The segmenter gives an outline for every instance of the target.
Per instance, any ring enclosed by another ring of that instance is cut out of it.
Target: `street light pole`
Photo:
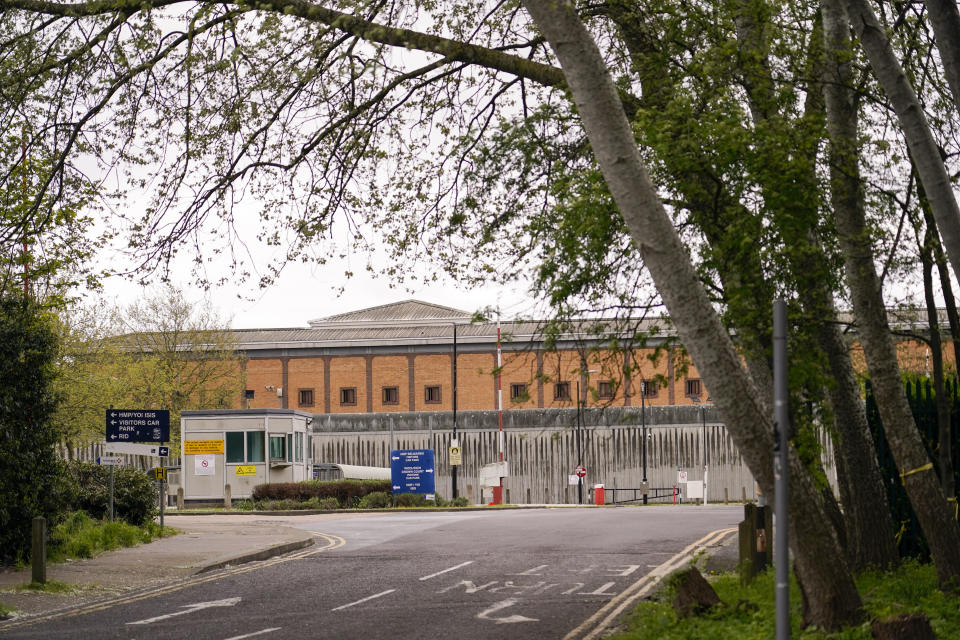
[[[582,465],[582,445],[581,441],[582,437],[581,399],[580,384],[579,376],[576,381],[577,395],[577,451],[578,465],[577,469],[578,483],[578,504],[583,504],[583,477],[580,473],[579,469]]]
[[[458,446],[457,417],[457,326],[454,322],[453,327],[453,343],[452,366],[452,393],[453,423],[452,446]],[[458,465],[451,465],[452,494],[454,501],[458,496],[457,471]]]
[[[641,412],[642,434],[642,474],[643,492],[642,501],[644,505],[648,504],[647,483],[647,438],[645,414],[645,382],[641,377]]]

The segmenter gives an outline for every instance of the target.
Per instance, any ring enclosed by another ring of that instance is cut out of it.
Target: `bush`
[[[401,507],[418,507],[427,506],[427,502],[425,496],[422,494],[403,493],[396,496],[397,505]]]
[[[322,481],[310,480],[296,483],[274,483],[258,485],[253,489],[253,499],[257,501],[280,500],[306,501],[315,498],[321,501],[325,498],[334,498],[340,507],[345,508],[357,507],[363,496],[373,492],[383,491],[390,492],[390,480],[354,480]]]
[[[392,498],[391,493],[380,491],[367,494],[360,499],[359,508],[364,509],[372,509],[385,508],[391,506],[392,502]]]
[[[255,503],[257,510],[275,511],[298,510],[335,510],[339,508],[339,502],[334,498],[325,498],[319,499],[315,497],[304,501],[291,499],[273,500],[264,501]]]
[[[153,528],[141,528],[123,521],[107,522],[93,520],[85,511],[76,511],[71,514],[60,524],[54,527],[50,532],[48,557],[51,562],[58,562],[70,558],[90,558],[104,551],[125,547],[133,546],[151,541],[153,537]]]
[[[457,507],[464,507],[469,506],[469,500],[464,496],[459,496],[450,502],[450,506]]]
[[[114,509],[116,517],[136,526],[142,526],[152,519],[156,512],[158,501],[156,485],[146,473],[127,467],[115,467],[114,478]],[[82,510],[97,520],[109,518],[109,482],[110,472],[108,467],[86,462],[70,462],[66,468],[72,481],[69,494],[69,505],[72,510]]]
[[[50,316],[35,300],[25,298],[13,290],[0,294],[0,444],[0,564],[18,562],[27,559],[31,545],[32,517],[46,516],[50,527],[61,518],[65,488],[61,463],[54,449],[59,435],[53,421],[57,402],[53,382],[56,374],[55,363],[58,349],[57,336]]]

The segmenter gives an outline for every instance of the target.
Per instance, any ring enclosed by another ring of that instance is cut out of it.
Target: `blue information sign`
[[[107,409],[106,414],[106,439],[108,443],[121,442],[165,442],[170,440],[169,411],[165,410],[123,409]]]
[[[391,455],[391,476],[393,493],[435,494],[434,454],[434,450],[392,450]]]

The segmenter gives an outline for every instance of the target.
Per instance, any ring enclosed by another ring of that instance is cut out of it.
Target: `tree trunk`
[[[858,164],[856,114],[852,93],[846,80],[848,56],[843,55],[844,45],[837,43],[846,34],[834,0],[823,0],[825,26],[829,23],[833,49],[837,54],[834,64],[837,81],[825,83],[830,145],[831,196],[841,248],[844,255],[846,277],[868,368],[888,442],[901,473],[905,487],[930,547],[942,587],[960,580],[960,529],[947,508],[946,499],[937,481],[919,435],[902,386],[896,352],[890,333],[879,280],[874,263],[871,240],[865,224]]]
[[[743,457],[767,496],[773,494],[772,438],[772,416],[742,365],[729,336],[721,324],[645,169],[610,74],[592,38],[570,4],[547,0],[525,0],[525,5],[557,56],[607,184],[684,343],[705,380]],[[790,466],[795,482],[790,501],[790,527],[796,570],[809,588],[807,594],[811,599],[808,623],[832,630],[862,619],[861,602],[832,527],[826,526],[826,514],[812,479],[791,447]]]
[[[834,414],[836,427],[835,447],[838,480],[847,528],[847,554],[854,572],[874,567],[885,569],[896,565],[899,559],[891,510],[876,454],[875,444],[867,421],[864,401],[861,396],[847,345],[836,323],[826,323],[819,337],[820,346],[826,355],[836,385],[828,389]]]
[[[868,0],[841,0],[849,21],[860,41],[872,68],[898,117],[906,141],[943,238],[947,253],[955,273],[960,273],[960,211],[938,147],[933,137],[922,107],[893,50],[883,26],[879,22]]]
[[[951,454],[950,400],[947,396],[944,372],[942,346],[940,334],[938,314],[933,286],[933,271],[934,265],[932,241],[936,231],[928,226],[925,231],[924,241],[920,249],[929,331],[929,345],[932,358],[934,386],[938,431],[938,464],[941,486],[945,495],[950,498],[954,493],[954,475]]]
[[[796,281],[798,298],[803,307],[805,320],[827,358],[828,370],[835,383],[827,386],[830,402],[833,407],[836,427],[834,440],[839,483],[845,518],[833,520],[842,536],[852,568],[858,570],[871,566],[885,568],[896,564],[898,560],[892,516],[859,388],[847,346],[835,321],[837,315],[829,284],[832,274],[826,266],[829,261],[818,238],[811,229],[802,229],[792,235],[785,235],[784,241],[793,247],[786,254]],[[754,123],[773,125],[786,120],[779,112],[774,93],[775,82],[770,72],[767,38],[770,26],[761,0],[737,0],[735,20],[740,53],[748,62],[743,77]],[[767,206],[774,215],[786,220],[809,220],[812,228],[819,217],[817,199],[784,201],[777,193],[777,184],[765,184],[761,186]],[[793,159],[790,174],[804,181],[810,193],[815,192],[819,181],[815,162],[819,138],[811,132]],[[822,27],[817,24],[812,35],[807,55],[813,83],[824,65]],[[824,96],[814,85],[807,94],[803,119],[813,119],[824,114]],[[778,148],[770,150],[771,159],[783,156]],[[784,224],[783,229],[788,230],[802,225]],[[760,141],[760,145],[772,146],[776,143]],[[792,126],[803,126],[802,120]]]
[[[956,0],[924,0],[928,12],[929,20],[933,28],[945,75],[953,95],[956,106],[960,109],[960,14]]]
[[[936,222],[928,206],[923,206],[924,221],[928,228],[933,230],[931,240],[934,257],[937,267],[948,319],[952,345],[953,347],[955,368],[960,367],[960,317],[958,313],[955,299],[952,290],[949,268],[943,252],[943,248],[937,230]]]

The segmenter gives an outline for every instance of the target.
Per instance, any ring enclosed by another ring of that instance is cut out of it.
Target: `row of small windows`
[[[265,444],[263,431],[249,431],[247,432],[226,432],[226,463],[265,463]],[[283,435],[270,435],[268,439],[270,462],[302,462],[304,458],[304,434],[299,432]]]
[[[509,399],[514,402],[524,402],[529,400],[528,383],[511,383],[509,391]],[[553,399],[559,401],[571,401],[571,383],[567,381],[560,381],[553,384]],[[357,406],[357,387],[342,387],[339,391],[339,405],[344,406]],[[611,399],[615,397],[616,385],[612,380],[598,381],[596,390],[598,399]],[[438,404],[442,403],[441,386],[437,385],[424,386],[424,403],[429,404]],[[382,387],[382,405],[399,405],[399,386]],[[298,394],[298,407],[312,407],[315,403],[314,389],[299,389]],[[658,381],[644,380],[641,384],[641,394],[647,398],[657,397],[659,390]],[[685,396],[701,396],[702,386],[700,379],[686,379],[685,384]]]

